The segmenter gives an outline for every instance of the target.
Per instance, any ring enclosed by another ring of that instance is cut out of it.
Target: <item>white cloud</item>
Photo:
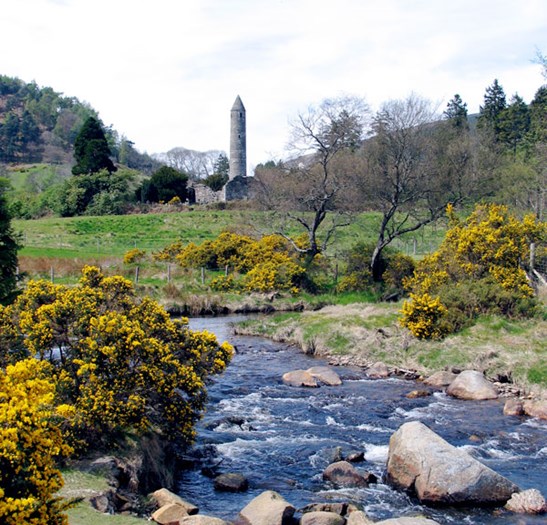
[[[444,104],[458,92],[472,111],[477,111],[486,87],[497,77],[509,96],[517,90],[528,102],[542,81],[538,66],[529,63],[537,48],[547,51],[547,4],[542,0],[461,0],[454,4],[429,0],[339,0],[335,3],[319,0],[159,0],[147,3],[118,0],[6,0],[0,22],[0,74],[16,76],[88,101],[99,111],[103,121],[130,137],[142,151],[165,151],[178,145],[196,149],[229,149],[229,110],[238,93],[247,107],[249,164],[254,164],[282,154],[288,131],[287,120],[305,107],[324,98],[346,93],[365,96],[374,108],[390,98],[401,98],[413,91]]]

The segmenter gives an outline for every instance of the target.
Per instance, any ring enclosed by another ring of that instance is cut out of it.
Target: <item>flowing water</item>
[[[486,465],[510,479],[522,488],[537,488],[547,497],[547,424],[536,419],[502,416],[502,400],[474,402],[456,400],[434,390],[431,397],[407,400],[405,394],[422,386],[410,381],[396,379],[368,380],[359,369],[335,368],[344,381],[342,386],[313,389],[293,388],[281,384],[281,375],[287,371],[325,364],[322,360],[303,355],[295,348],[260,338],[231,336],[229,324],[242,318],[229,317],[191,320],[191,328],[213,331],[220,340],[228,340],[239,349],[227,371],[210,385],[208,410],[198,427],[197,450],[205,450],[214,456],[207,461],[218,466],[218,473],[237,472],[249,478],[250,489],[243,493],[215,492],[212,478],[203,475],[200,467],[183,472],[178,491],[186,499],[198,505],[201,513],[231,520],[252,499],[265,490],[276,490],[297,508],[312,502],[345,501],[356,503],[374,520],[400,516],[422,514],[444,524],[532,524],[547,523],[546,517],[521,516],[494,509],[477,509],[431,508],[420,505],[417,500],[380,482],[363,489],[334,489],[322,480],[322,473],[340,446],[343,454],[353,451],[365,451],[366,462],[356,464],[356,468],[372,472],[381,478],[385,468],[389,438],[405,421],[420,420],[450,443],[467,451]]]

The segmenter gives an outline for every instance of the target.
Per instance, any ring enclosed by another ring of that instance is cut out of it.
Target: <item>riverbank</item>
[[[439,370],[462,369],[474,369],[483,372],[491,379],[505,383],[512,383],[522,394],[543,398],[547,397],[547,320],[539,318],[527,320],[509,320],[495,316],[483,317],[473,326],[439,341],[422,341],[415,338],[398,323],[400,304],[384,303],[380,304],[358,304],[327,306],[315,311],[284,312],[245,321],[235,326],[235,334],[261,336],[298,346],[305,353],[327,358],[331,364],[366,367],[380,360],[395,369],[415,370],[419,375],[428,375]]]

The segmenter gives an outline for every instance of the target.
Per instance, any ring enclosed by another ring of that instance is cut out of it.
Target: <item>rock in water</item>
[[[179,520],[179,525],[229,525],[229,523],[219,518],[205,515],[192,515]]]
[[[311,375],[308,371],[302,370],[293,370],[295,371],[288,372],[283,375],[282,378],[283,383],[289,386],[296,387],[318,387],[319,385],[317,379]]]
[[[445,387],[449,385],[456,379],[457,376],[458,375],[448,371],[438,371],[433,374],[424,380],[424,384],[431,386],[440,388]]]
[[[245,492],[248,488],[248,481],[243,475],[236,473],[225,473],[227,474],[222,474],[216,477],[214,481],[214,488],[219,491],[232,492]]]
[[[529,489],[519,493],[513,494],[504,507],[511,511],[517,513],[538,514],[547,512],[547,504],[545,499],[538,489]]]
[[[333,463],[328,466],[323,473],[323,479],[329,481],[339,487],[367,487],[368,484],[365,478],[347,461],[338,461],[340,462]]]
[[[516,399],[508,399],[505,403],[503,410],[503,415],[518,416],[524,415],[524,409],[523,404],[520,400]]]
[[[402,517],[398,518],[394,518],[377,522],[376,525],[440,525],[438,522],[433,520],[422,517]]]
[[[447,394],[460,399],[469,400],[485,400],[498,398],[498,393],[495,387],[486,379],[482,373],[474,370],[465,370],[459,374],[456,378],[448,387],[446,391]]]
[[[183,507],[188,515],[193,515],[199,513],[199,508],[191,503],[187,502],[181,497],[165,488],[157,490],[149,495],[152,500],[156,502],[158,508],[170,504],[177,504]]]
[[[175,503],[169,503],[161,507],[152,514],[152,520],[161,525],[168,525],[173,522],[178,522],[189,515],[188,514],[185,509],[181,506]]]
[[[404,396],[409,399],[414,399],[426,397],[431,396],[431,392],[424,390],[414,390],[410,392]]]
[[[378,379],[383,378],[387,378],[389,375],[389,371],[387,366],[382,362],[377,362],[366,369],[365,374],[369,377]]]
[[[363,511],[355,511],[350,513],[347,519],[346,525],[374,525],[374,522],[369,519]]]
[[[452,446],[422,423],[416,421],[403,424],[390,438],[387,468],[387,478],[390,483],[398,488],[414,490],[421,502],[439,504],[504,504],[519,489],[515,484],[487,467],[462,450]]]
[[[342,384],[342,382],[338,374],[333,370],[329,367],[325,366],[315,366],[307,370],[307,372],[319,381],[324,384],[328,386],[338,386]]]
[[[529,416],[545,420],[547,420],[547,401],[543,400],[538,400],[534,401],[532,400],[528,400],[524,402],[523,406],[525,414]]]
[[[295,508],[286,501],[281,495],[274,491],[265,491],[255,498],[245,507],[240,512],[240,517],[247,521],[251,525],[284,525],[294,516]]]
[[[312,511],[314,512],[304,513],[300,521],[300,525],[344,525],[346,521],[342,516],[336,513],[327,511]]]

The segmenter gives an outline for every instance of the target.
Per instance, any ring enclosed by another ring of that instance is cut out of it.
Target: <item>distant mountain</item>
[[[98,117],[97,112],[87,104],[81,102],[76,98],[65,97],[48,87],[41,88],[35,82],[26,83],[19,79],[0,75],[0,162],[41,162],[55,164],[63,164],[72,162],[72,147],[76,136],[83,122],[90,116]]]

